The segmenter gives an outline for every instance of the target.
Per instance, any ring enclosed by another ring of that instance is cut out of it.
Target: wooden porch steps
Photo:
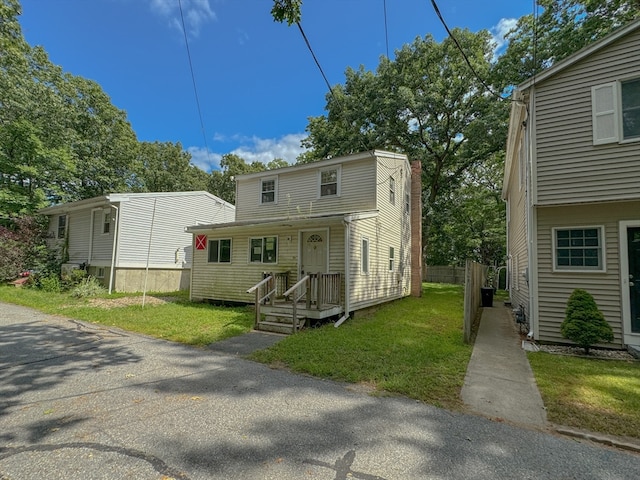
[[[292,323],[293,325],[293,315],[291,314],[277,312],[279,313],[267,314],[264,320],[259,321],[256,328],[258,330],[278,333],[291,334],[293,330]],[[306,325],[306,317],[298,316],[297,323],[298,321],[297,330],[299,331]]]

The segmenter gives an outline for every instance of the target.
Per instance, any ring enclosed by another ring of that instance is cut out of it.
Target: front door
[[[640,346],[640,220],[619,222],[620,268],[620,278],[622,305],[623,343],[627,345]]]
[[[328,268],[327,264],[328,254],[328,246],[327,231],[321,230],[319,231],[303,231],[301,237],[301,260],[300,265],[301,275],[312,273],[326,273]]]

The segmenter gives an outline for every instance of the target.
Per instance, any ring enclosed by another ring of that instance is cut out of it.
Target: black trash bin
[[[493,305],[493,301],[494,289],[490,287],[482,287],[481,290],[482,307],[492,307]]]

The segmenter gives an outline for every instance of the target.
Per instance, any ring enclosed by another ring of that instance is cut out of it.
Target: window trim
[[[552,262],[552,271],[555,273],[607,273],[606,256],[606,246],[605,235],[606,233],[604,225],[578,225],[574,226],[552,227],[551,232]],[[587,230],[588,229],[598,229],[598,245],[600,265],[597,267],[579,267],[573,266],[563,267],[559,267],[557,263],[557,231]]]
[[[248,264],[266,264],[273,265],[278,263],[278,255],[279,239],[277,235],[268,235],[270,236],[253,237],[249,237],[249,241]],[[273,262],[264,262],[266,244],[266,240],[270,238],[275,239],[275,257]],[[254,240],[260,240],[261,244],[260,261],[252,260],[252,252],[253,244],[252,246]]]
[[[216,238],[212,239],[208,238],[207,241],[207,264],[232,264],[232,238]],[[222,241],[229,241],[229,261],[224,261],[220,260],[221,256]],[[217,242],[217,260],[211,260],[212,246],[212,242]]]
[[[393,273],[395,266],[395,250],[393,246],[389,246],[389,271]]]
[[[360,266],[361,274],[366,275],[370,274],[370,243],[369,238],[363,235],[361,238],[361,253]]]
[[[278,176],[270,176],[268,177],[264,177],[260,179],[259,203],[262,205],[272,205],[277,204],[278,194]],[[267,192],[264,191],[264,182],[274,181],[273,197],[274,197],[273,201],[264,201],[263,195],[266,193],[271,193],[271,191]]]
[[[318,170],[317,181],[317,199],[328,198],[333,198],[341,196],[341,165],[333,165],[333,166],[322,168]],[[322,186],[326,185],[322,183],[322,174],[325,172],[333,171],[336,170],[336,193],[328,195],[322,195]]]

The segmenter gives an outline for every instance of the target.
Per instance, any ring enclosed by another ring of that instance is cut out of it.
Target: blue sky
[[[193,163],[207,171],[217,168],[222,154],[235,153],[250,161],[267,162],[277,157],[293,162],[301,150],[300,141],[304,136],[309,117],[323,114],[327,87],[297,28],[274,22],[270,14],[272,0],[181,0],[204,129],[200,122],[177,0],[22,0],[23,14],[19,19],[28,44],[44,46],[52,61],[66,71],[98,82],[117,107],[125,111],[139,140],[180,142],[193,156]],[[436,16],[429,0],[386,0],[387,35],[385,29],[384,0],[304,0],[302,26],[331,85],[344,82],[344,69],[361,65],[373,71],[387,50],[387,36],[389,54],[417,37],[431,34],[439,42],[447,34]],[[438,0],[439,8],[449,26],[491,31],[498,40],[508,23],[532,11],[533,2],[522,0]]]

